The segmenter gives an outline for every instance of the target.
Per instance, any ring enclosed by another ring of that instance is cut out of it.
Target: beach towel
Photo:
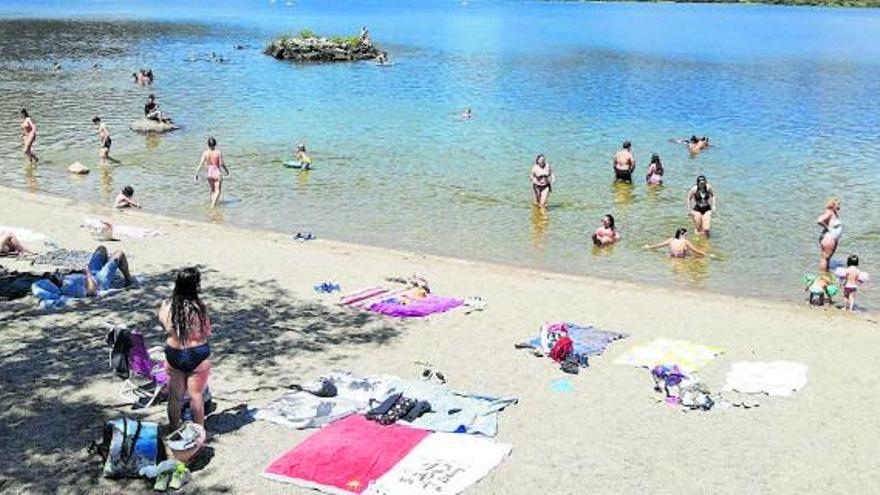
[[[508,455],[511,449],[509,445],[497,443],[480,437],[447,433],[435,433],[427,437],[415,446],[402,460],[370,486],[364,495],[454,495],[460,493],[484,477]]]
[[[552,349],[547,347],[554,339],[547,336],[564,332],[572,340],[575,361],[586,363],[588,357],[602,354],[611,342],[628,337],[628,335],[611,331],[601,330],[589,325],[584,326],[573,323],[560,323],[545,323],[538,334],[526,342],[530,346],[547,354]]]
[[[807,382],[807,366],[801,363],[789,361],[757,362],[749,362],[741,361],[732,363],[731,369],[727,374],[724,390],[748,394],[764,393],[771,396],[790,396],[805,386]]]
[[[113,225],[113,235],[125,237],[132,239],[143,239],[160,235],[161,231],[128,225]]]
[[[263,473],[268,478],[334,494],[360,494],[396,465],[419,443],[429,435],[428,431],[397,425],[384,426],[358,415],[353,415],[330,424],[314,433],[293,449],[274,461]]]
[[[444,312],[462,305],[464,300],[433,295],[428,295],[424,298],[417,298],[407,295],[402,295],[371,304],[368,308],[371,311],[389,316],[398,317],[424,317],[432,314]]]
[[[355,413],[364,412],[369,409],[370,399],[380,401],[391,394],[390,382],[397,378],[376,376],[357,376],[347,372],[333,371],[320,378],[333,384],[336,390],[335,397],[319,397],[307,391],[296,391],[288,392],[264,407],[249,411],[252,417],[299,429],[310,428],[317,428]]]
[[[406,425],[438,432],[478,434],[493,437],[498,433],[498,413],[510,405],[516,404],[518,400],[514,397],[490,397],[470,394],[451,390],[444,384],[418,380],[398,380],[391,383],[393,392],[415,400],[428,402],[432,409]]]
[[[615,364],[621,364],[642,367],[652,368],[659,365],[677,365],[688,374],[697,371],[713,360],[717,355],[724,352],[724,348],[703,345],[685,341],[662,338],[657,338],[649,343],[636,345],[625,352],[615,360]]]
[[[286,393],[263,407],[248,411],[252,417],[295,428],[315,428],[356,413],[364,413],[394,394],[400,394],[412,399],[429,403],[432,410],[405,424],[417,428],[440,432],[472,433],[488,436],[496,436],[498,428],[498,413],[518,400],[514,397],[492,397],[470,394],[451,390],[444,384],[420,380],[405,380],[391,376],[359,376],[345,371],[332,371],[319,379],[331,382],[336,388],[336,395],[332,397],[320,397],[305,391],[294,391]]]
[[[463,305],[464,301],[460,299],[438,296],[431,294],[421,298],[414,295],[419,289],[410,287],[397,289],[390,289],[380,286],[372,286],[342,297],[340,303],[394,317],[422,317],[450,310]]]
[[[40,242],[46,240],[46,236],[42,234],[25,228],[0,225],[0,234],[7,232],[13,234],[21,243]]]

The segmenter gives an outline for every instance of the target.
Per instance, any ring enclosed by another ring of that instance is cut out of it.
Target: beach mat
[[[334,494],[360,494],[365,492],[369,486],[389,471],[399,462],[420,442],[429,435],[428,431],[397,425],[383,426],[360,415],[353,415],[330,424],[311,435],[297,446],[274,461],[263,473],[268,478]]]
[[[807,366],[801,363],[789,361],[757,362],[740,361],[733,363],[726,377],[726,382],[723,390],[734,391],[745,394],[757,394],[762,393],[772,396],[790,396],[807,384]]]
[[[472,435],[464,435],[448,433],[436,433],[427,437],[386,474],[381,477],[366,491],[364,495],[454,495],[460,493],[483,478],[494,468],[501,463],[511,450],[510,446]]]
[[[709,363],[718,355],[724,352],[723,348],[703,345],[687,341],[658,338],[649,343],[636,345],[625,352],[613,362],[620,364],[650,368],[660,365],[677,365],[686,372],[692,373],[697,371]]]
[[[405,318],[414,317],[423,317],[438,313],[445,312],[463,305],[465,301],[461,299],[439,296],[430,294],[423,298],[415,297],[413,288],[389,289],[382,286],[372,286],[342,297],[339,303],[346,305],[382,314],[388,316]]]
[[[268,478],[333,494],[350,495],[456,495],[484,477],[510,453],[510,446],[476,436],[447,433],[434,433],[399,425],[382,426],[359,415],[354,415],[333,423],[314,433],[297,446],[274,461],[262,474]]]

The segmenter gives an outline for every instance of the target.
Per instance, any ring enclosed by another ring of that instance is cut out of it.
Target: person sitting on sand
[[[222,191],[222,179],[221,168],[227,177],[231,174],[230,173],[224,162],[223,156],[220,150],[216,149],[217,142],[213,137],[209,137],[207,143],[208,149],[203,152],[198,166],[195,172],[195,180],[198,181],[200,170],[207,165],[207,173],[206,180],[209,186],[211,193],[211,208],[215,208]]]
[[[658,186],[662,184],[662,177],[664,173],[664,168],[662,163],[658,154],[654,153],[651,157],[646,176],[646,181],[648,185]]]
[[[686,200],[687,207],[693,220],[694,227],[698,235],[710,236],[711,223],[712,219],[713,211],[717,213],[717,201],[715,191],[709,183],[704,175],[699,175],[696,180],[696,184],[689,191]]]
[[[297,144],[294,160],[300,164],[302,170],[310,170],[311,166],[312,160],[306,149],[306,147],[304,143]]]
[[[171,118],[167,116],[161,111],[154,95],[150,94],[144,108],[144,115],[146,119],[162,123],[172,123]]]
[[[99,158],[102,164],[106,163],[110,158],[109,154],[112,142],[109,129],[99,116],[94,116],[91,123],[96,127],[100,145],[99,152]]]
[[[683,228],[678,228],[675,233],[674,236],[660,243],[652,245],[645,245],[643,249],[655,249],[668,246],[670,256],[674,258],[685,258],[688,254],[693,253],[702,256],[706,256],[706,253],[701,251],[694,246],[690,241],[686,239],[687,229]]]
[[[107,249],[103,245],[98,247],[92,255],[84,273],[74,273],[61,277],[54,275],[34,282],[31,287],[33,295],[42,300],[62,300],[66,297],[75,298],[95,297],[99,292],[114,288],[131,285],[133,281],[125,253],[118,251],[109,256]],[[117,277],[120,272],[123,278]]]
[[[158,317],[167,334],[165,347],[166,369],[169,379],[169,393],[167,411],[171,431],[175,430],[179,427],[181,419],[181,407],[185,393],[189,395],[191,408],[194,422],[204,426],[205,420],[204,399],[203,394],[210,375],[211,363],[209,359],[211,352],[208,339],[212,334],[212,328],[205,304],[200,299],[200,272],[195,268],[185,268],[177,274],[172,297],[163,301],[158,312]]]
[[[602,247],[610,245],[616,242],[620,239],[620,234],[616,231],[614,217],[609,214],[603,217],[602,224],[592,235],[592,241],[596,247]]]
[[[534,196],[534,200],[535,204],[542,208],[546,208],[548,201],[550,192],[552,192],[552,183],[556,181],[551,166],[547,163],[544,154],[539,154],[536,158],[535,163],[531,169],[530,175]]]
[[[630,141],[624,141],[622,145],[622,149],[617,151],[613,158],[613,167],[615,174],[616,181],[628,182],[632,183],[632,174],[635,169],[635,161],[631,149],[631,145]]]
[[[0,231],[0,256],[18,256],[34,254],[33,252],[25,248],[15,235],[13,232],[4,232]]]
[[[136,208],[140,210],[141,206],[133,200],[134,189],[130,185],[124,187],[121,192],[116,198],[115,203],[115,208],[117,209]]]

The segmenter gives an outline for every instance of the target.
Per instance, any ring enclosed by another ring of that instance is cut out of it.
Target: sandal
[[[170,482],[167,487],[173,490],[177,490],[181,489],[184,485],[188,483],[190,479],[190,472],[183,463],[178,463],[178,467],[171,474]]]

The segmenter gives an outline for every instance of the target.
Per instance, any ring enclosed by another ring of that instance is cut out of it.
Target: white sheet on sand
[[[46,240],[46,236],[42,234],[25,228],[6,226],[0,225],[0,234],[7,232],[14,234],[19,241],[24,243],[35,242],[40,242]]]
[[[133,239],[143,239],[160,235],[162,233],[157,230],[144,228],[135,226],[116,224],[107,220],[103,220],[90,217],[84,217],[82,225],[87,228],[94,226],[100,228],[102,224],[109,223],[112,227],[112,236],[117,237],[121,236]]]
[[[613,362],[620,364],[651,368],[658,365],[677,365],[683,370],[689,373],[696,372],[710,362],[719,354],[724,352],[723,348],[664,338],[657,338],[649,343],[636,345],[625,352]]]
[[[727,374],[724,390],[748,394],[766,393],[771,396],[790,396],[805,386],[807,382],[807,366],[801,363],[789,361],[757,362],[740,361],[732,364],[731,369]]]
[[[256,419],[264,420],[299,429],[310,428],[317,428],[355,413],[368,411],[371,398],[380,401],[391,393],[390,383],[393,377],[371,376],[357,376],[347,372],[334,371],[323,376],[336,386],[337,395],[333,397],[319,397],[305,391],[293,391],[287,393],[263,407],[252,411],[251,415]]]
[[[435,433],[425,438],[396,465],[382,476],[365,491],[363,495],[453,495],[458,494],[484,477],[508,455],[511,449],[509,445],[476,436],[448,433]]]

